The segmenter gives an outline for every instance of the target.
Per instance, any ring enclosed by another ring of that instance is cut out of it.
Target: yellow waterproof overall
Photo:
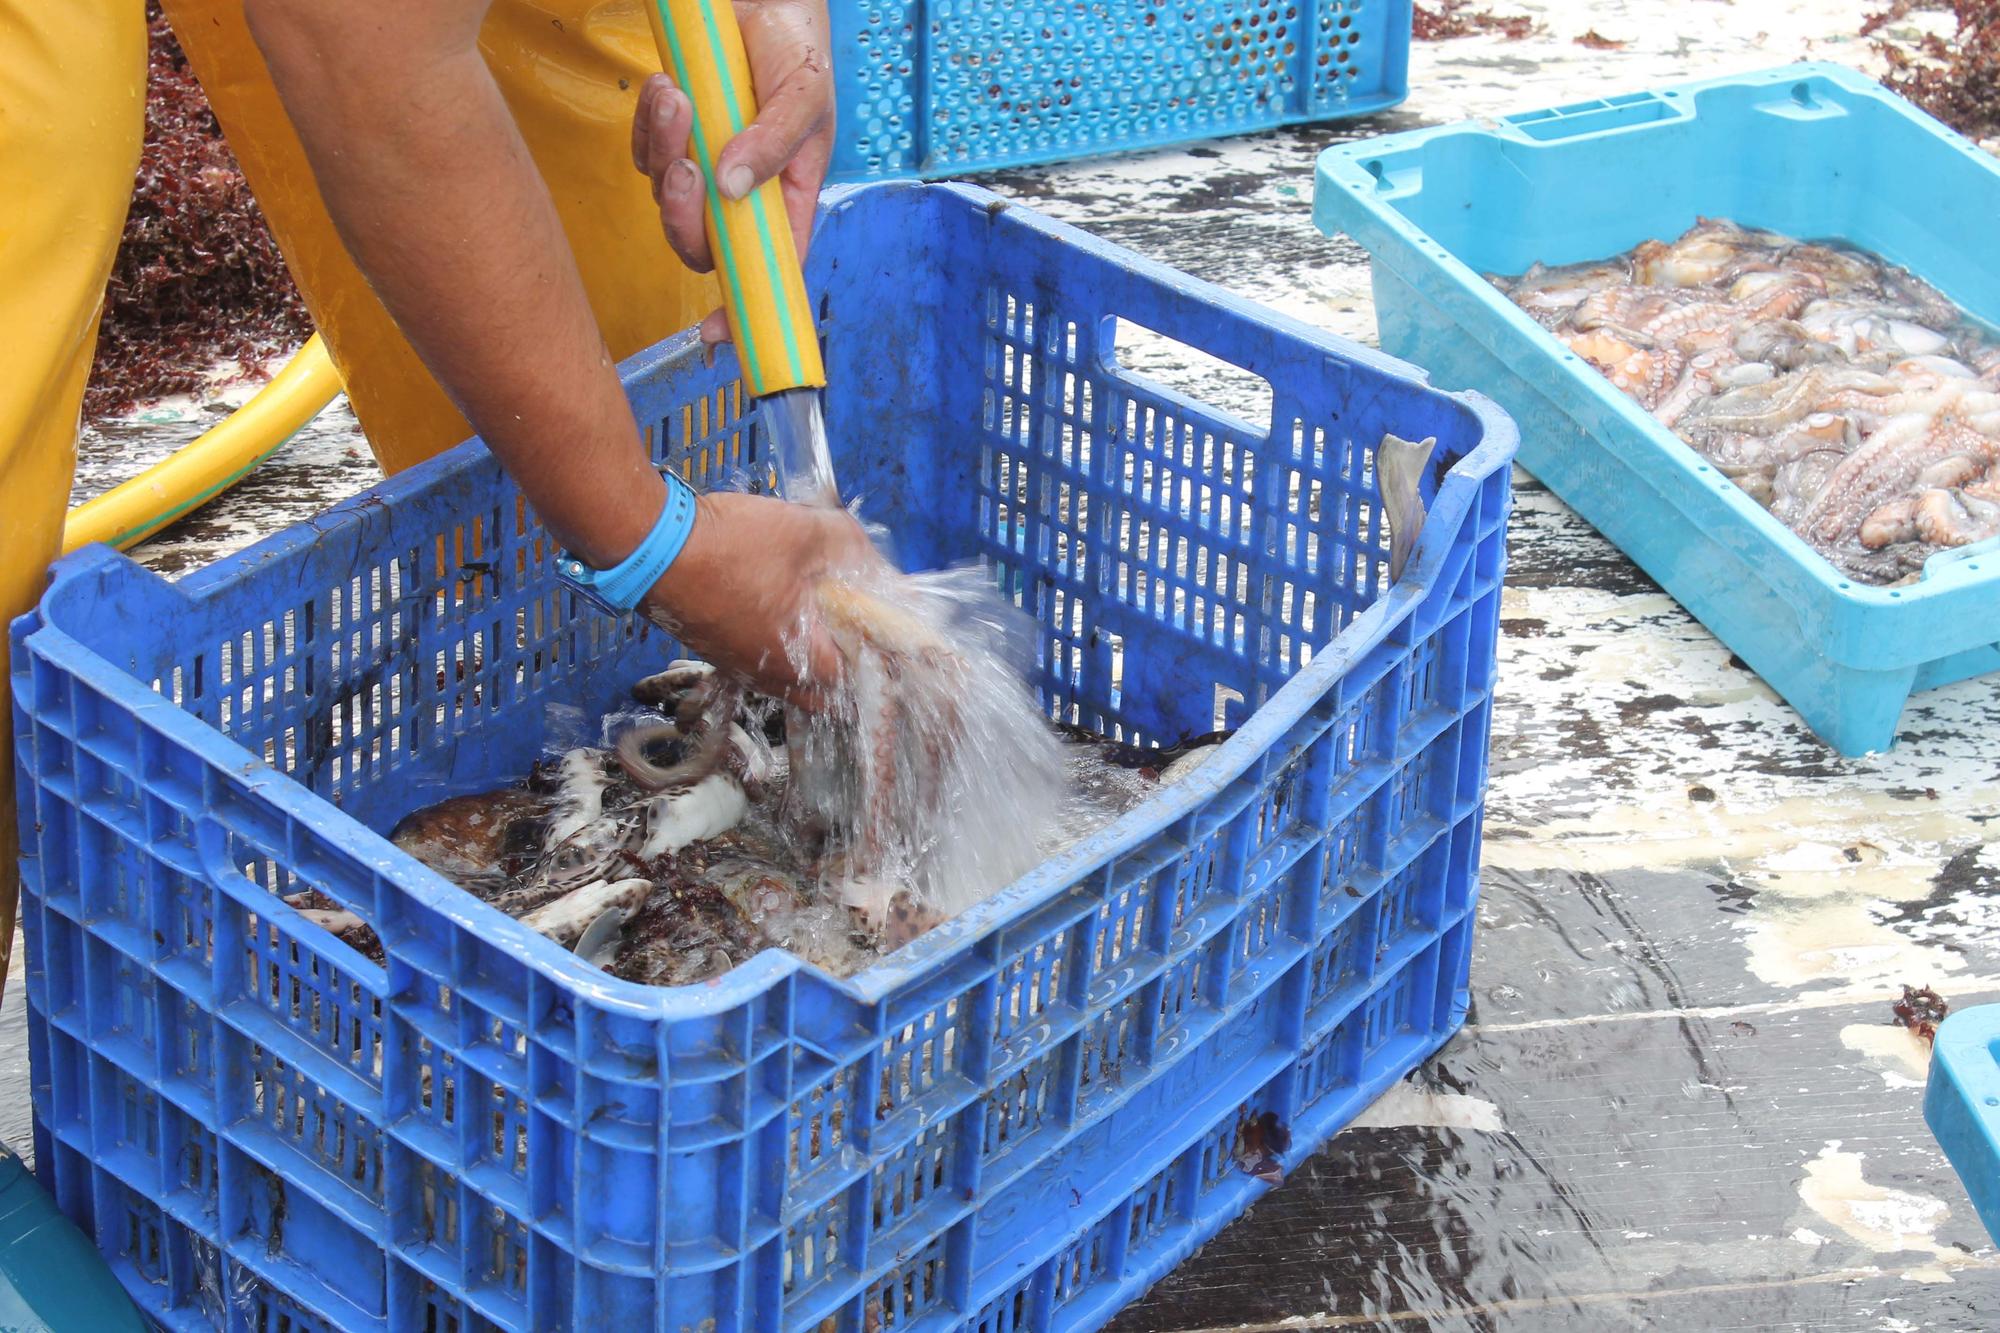
[[[59,544],[72,476],[80,399],[89,370],[103,291],[132,189],[143,130],[146,35],[141,0],[0,0],[0,464],[0,626],[33,606]],[[720,302],[713,280],[689,274],[666,247],[646,181],[630,165],[630,123],[642,81],[660,65],[640,0],[497,0],[482,31],[481,48],[554,197],[610,351],[621,358],[692,322]],[[244,24],[241,0],[163,0],[164,8],[264,211],[383,469],[392,473],[428,458],[469,434],[464,421],[414,355],[347,256],[327,218],[308,165]],[[0,634],[0,982],[13,936],[16,857],[5,640]]]

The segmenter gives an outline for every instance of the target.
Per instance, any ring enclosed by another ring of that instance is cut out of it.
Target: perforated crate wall
[[[1218,706],[1241,731],[1201,772],[977,909],[847,983],[768,951],[713,984],[668,991],[618,983],[434,876],[378,836],[412,806],[509,781],[675,651],[659,634],[599,619],[555,587],[546,540],[483,448],[470,445],[174,586],[101,548],[64,561],[39,612],[14,626],[37,1171],[152,1316],[170,1328],[397,1330],[1087,1328],[1102,1321],[1265,1189],[1237,1163],[1242,1126],[1268,1111],[1294,1127],[1293,1163],[1454,1031],[1464,1011],[1513,433],[1490,405],[1429,390],[1409,368],[1302,328],[971,190],[890,186],[837,194],[815,248],[842,478],[894,527],[911,563],[979,557],[1043,628],[1036,682],[1050,710],[1146,742],[1213,727]],[[635,407],[659,456],[709,481],[762,455],[732,376],[683,338],[627,367]],[[1370,445],[1386,430],[1441,440],[1416,564],[1387,590]],[[1118,329],[1178,338],[1265,381],[1269,419],[1245,423],[1121,365]],[[382,939],[380,966],[305,921],[276,895],[308,885],[362,914]]]
[[[998,5],[978,0],[860,0],[833,6],[838,118],[833,177],[845,180],[947,175],[1218,137],[1283,124],[1370,114],[1406,96],[1411,0],[1049,0],[1040,3]]]

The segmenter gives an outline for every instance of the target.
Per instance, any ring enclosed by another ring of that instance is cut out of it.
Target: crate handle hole
[[[1213,703],[1213,728],[1218,732],[1229,730],[1240,725],[1244,713],[1245,695],[1240,691],[1217,682],[1214,686]]]
[[[1234,434],[1261,442],[1268,435],[1275,395],[1269,379],[1181,340],[1125,317],[1107,316],[1099,328],[1099,348],[1106,373],[1143,387],[1155,389],[1199,406],[1209,415],[1222,418]]]
[[[1791,90],[1791,97],[1800,107],[1810,109],[1816,108],[1818,104],[1809,83],[1802,81],[1794,85]]]

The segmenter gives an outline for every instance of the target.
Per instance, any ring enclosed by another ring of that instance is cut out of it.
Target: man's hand
[[[802,505],[733,491],[698,496],[696,522],[687,546],[648,598],[646,614],[697,654],[725,670],[744,676],[759,690],[809,709],[818,707],[824,690],[835,685],[842,675],[841,658],[817,602],[823,579],[879,578],[887,567],[857,521],[844,510]]]
[[[808,248],[818,197],[832,153],[835,107],[827,0],[735,0],[734,5],[752,72],[759,109],[758,118],[721,149],[715,177],[725,197],[740,199],[774,176],[779,179],[801,259]],[[684,264],[704,274],[714,267],[705,225],[707,185],[690,152],[692,103],[666,74],[650,78],[643,89],[633,126],[633,159],[638,171],[650,177],[666,237]],[[700,337],[708,347],[729,340],[724,313],[718,309],[703,321]]]

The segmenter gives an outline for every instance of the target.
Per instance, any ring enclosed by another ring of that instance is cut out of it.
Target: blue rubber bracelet
[[[633,611],[678,557],[689,539],[696,517],[695,493],[684,479],[670,471],[663,474],[668,493],[662,513],[649,534],[625,560],[609,570],[594,571],[568,555],[561,557],[560,572],[606,607],[621,614]]]

